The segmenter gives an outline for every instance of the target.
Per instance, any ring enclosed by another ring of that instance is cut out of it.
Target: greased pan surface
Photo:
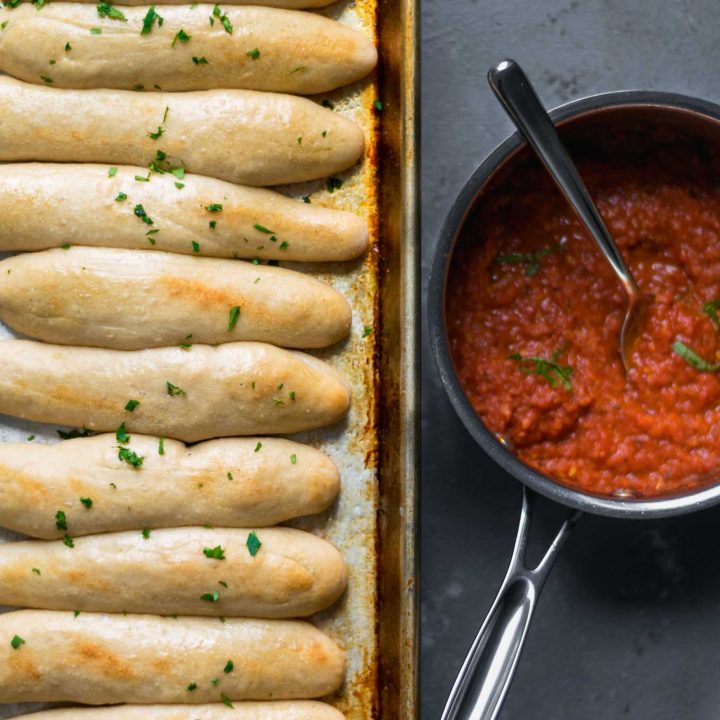
[[[348,263],[294,264],[281,260],[281,266],[309,271],[342,292],[354,308],[350,337],[336,348],[313,353],[341,370],[352,386],[353,404],[345,422],[335,427],[301,434],[295,438],[324,450],[338,466],[342,475],[342,491],[338,501],[327,513],[291,523],[328,539],[341,550],[350,570],[348,590],[338,604],[313,620],[343,646],[348,660],[344,687],[328,699],[351,720],[409,720],[416,717],[417,627],[415,584],[415,409],[417,401],[416,326],[420,316],[417,301],[418,249],[416,231],[415,160],[416,7],[411,0],[361,0],[342,0],[320,11],[362,29],[378,41],[379,72],[356,84],[315,98],[332,102],[336,112],[354,120],[365,130],[365,159],[360,167],[336,175],[344,185],[330,193],[324,179],[279,189],[300,201],[309,196],[311,208],[330,207],[357,213],[369,224],[371,249],[359,259]],[[0,416],[0,439],[21,442],[57,442],[56,428]],[[36,705],[2,707],[0,718],[37,710]],[[383,102],[381,113],[371,109],[375,99]]]

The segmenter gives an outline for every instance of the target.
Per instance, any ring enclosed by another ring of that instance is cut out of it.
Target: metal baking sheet
[[[349,590],[337,605],[314,620],[340,643],[348,655],[348,674],[343,690],[329,700],[353,720],[413,718],[417,715],[417,631],[415,558],[417,350],[416,326],[419,314],[417,300],[418,255],[416,219],[415,146],[416,20],[414,0],[343,0],[320,12],[361,29],[376,40],[381,58],[377,72],[357,84],[314,98],[331,100],[337,112],[355,119],[366,130],[366,151],[362,164],[341,175],[342,187],[331,192],[324,180],[279,188],[296,199],[310,194],[312,203],[354,211],[366,219],[370,228],[371,248],[363,258],[346,263],[282,264],[318,276],[344,293],[354,307],[351,337],[337,346],[316,354],[339,368],[352,383],[353,401],[347,420],[328,429],[294,436],[327,452],[341,469],[342,485],[340,500],[325,514],[291,523],[329,539],[340,548],[350,569]],[[57,427],[0,416],[0,442],[58,442]],[[45,707],[41,704],[0,706],[0,719]],[[0,537],[4,542],[19,537],[5,532]],[[0,325],[0,338],[14,335]],[[373,108],[376,100],[382,101],[382,111]]]

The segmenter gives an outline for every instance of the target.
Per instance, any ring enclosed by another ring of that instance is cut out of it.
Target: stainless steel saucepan
[[[469,404],[454,368],[447,338],[445,307],[446,288],[453,280],[450,271],[454,248],[469,226],[473,210],[484,201],[490,191],[524,163],[535,162],[519,134],[515,133],[494,150],[468,180],[445,221],[436,252],[428,289],[428,311],[430,338],[441,379],[451,403],[470,434],[492,459],[525,486],[520,523],[510,565],[496,599],[472,645],[456,681],[443,714],[443,720],[492,720],[497,717],[513,676],[542,586],[560,549],[582,512],[622,518],[655,518],[692,512],[720,502],[720,484],[708,484],[685,494],[647,499],[593,495],[561,484],[519,460],[508,445],[488,429]],[[720,155],[720,105],[670,93],[627,91],[600,94],[570,103],[549,113],[564,143],[571,148],[579,145],[601,146],[607,153],[622,152],[617,139],[634,133],[640,143],[666,142],[673,136],[701,144],[710,153]],[[569,507],[568,516],[538,567],[527,568],[525,556],[534,493],[538,493]]]

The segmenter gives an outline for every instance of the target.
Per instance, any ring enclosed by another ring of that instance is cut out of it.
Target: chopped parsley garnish
[[[127,199],[128,195],[123,192],[119,192],[115,199],[116,202],[121,202]]]
[[[335,107],[334,103],[327,99],[324,99],[321,104],[323,108],[324,107],[328,109],[333,110]]]
[[[213,213],[220,212],[224,209],[222,204],[216,204],[214,203],[209,205],[204,208],[208,211]]]
[[[235,306],[230,309],[229,314],[228,328],[228,332],[232,331],[235,327],[238,321],[240,314],[240,306]]]
[[[260,451],[262,447],[262,442],[258,441],[255,447],[254,452],[256,453]]]
[[[193,682],[187,686],[187,691],[189,691],[191,692],[196,690],[198,686],[197,687],[197,683]]]
[[[210,18],[210,24],[213,25],[214,23],[214,18],[218,18],[223,26],[223,27],[227,33],[232,34],[233,32],[233,27],[228,17],[222,11],[218,5],[215,5],[213,12],[213,17]]]
[[[203,550],[203,554],[208,558],[212,559],[223,560],[225,559],[224,549],[219,545],[212,548],[205,547]]]
[[[176,34],[172,42],[172,47],[174,47],[178,41],[186,43],[190,40],[192,36],[188,35],[182,28]]]
[[[143,20],[143,24],[140,35],[150,34],[154,25],[156,22],[159,28],[163,25],[164,19],[155,11],[155,6],[151,6],[148,11]]]
[[[142,182],[150,182],[150,174],[147,175],[149,176],[141,176],[137,175],[134,177],[135,181]]]
[[[224,668],[223,672],[227,674],[231,673],[232,672],[234,668],[234,664],[233,660],[228,660]]]
[[[197,65],[203,65],[208,64],[208,60],[204,57],[200,57],[194,56],[192,58],[192,62]]]
[[[293,465],[297,464],[297,457],[294,453],[290,455],[290,460]]]
[[[311,204],[311,196],[303,196],[302,201],[307,204]]]
[[[126,447],[119,447],[118,459],[127,463],[135,469],[139,469],[142,465],[144,460],[144,456],[139,456],[133,451]]]
[[[110,167],[108,171],[108,177],[112,178],[113,177],[117,174],[119,168],[115,167]]]
[[[185,186],[185,184],[180,182],[175,182],[175,187],[180,190],[184,188]]]
[[[541,260],[546,256],[564,251],[564,244],[560,243],[545,248],[533,253],[521,253],[499,254],[493,259],[493,263],[500,264],[520,264],[526,266],[525,271],[526,276],[531,277],[537,274],[541,266]]]
[[[205,593],[199,597],[201,598],[199,599],[209,602],[217,603],[219,600],[219,594],[216,590],[211,593]]]
[[[132,399],[129,399],[125,407],[125,410],[132,412],[134,411],[136,407],[140,404],[140,401]]]
[[[35,439],[35,435],[30,435],[26,438],[27,442],[31,442]]]
[[[323,138],[327,136],[327,130],[325,130],[321,132],[321,135]]]
[[[253,60],[256,60],[260,58],[260,52],[258,48],[257,47],[246,53],[248,57],[249,57]]]
[[[289,243],[286,241],[282,241],[279,246],[279,250],[283,251],[288,249],[289,247]]]
[[[171,396],[182,396],[186,395],[185,391],[179,387],[168,381],[166,381],[167,394]]]
[[[31,570],[33,574],[41,575],[41,571],[37,568],[33,567]]]
[[[329,193],[333,193],[341,188],[344,184],[342,180],[335,177],[331,177],[327,179],[326,187]]]
[[[253,227],[258,231],[264,234],[275,235],[274,231],[271,230],[267,228],[260,224],[256,223]]]
[[[690,365],[699,372],[712,373],[720,372],[720,362],[708,363],[694,351],[682,342],[678,340],[673,343],[672,347],[673,351],[677,354]]]
[[[105,17],[116,20],[127,22],[126,16],[119,10],[108,3],[100,3],[96,6],[99,17]]]
[[[21,645],[25,644],[26,641],[21,637],[18,635],[14,635],[10,642],[12,648],[16,650],[20,648]]]
[[[162,136],[164,132],[164,128],[162,126],[158,126],[158,127],[157,131],[153,132],[149,132],[148,135],[151,139],[158,139]]]
[[[53,83],[53,79],[46,76],[44,76],[40,75],[41,79],[47,84],[49,84]]]
[[[720,362],[711,363],[706,361],[693,350],[680,340],[676,340],[672,346],[673,351],[695,369],[700,372],[709,373],[715,373],[720,372]],[[715,300],[704,303],[702,310],[707,315],[718,331],[720,331],[720,317],[717,312],[720,307],[720,301]]]
[[[552,387],[556,387],[561,383],[567,392],[572,392],[572,385],[570,380],[573,370],[571,367],[562,366],[557,362],[562,351],[561,348],[553,353],[550,359],[539,357],[524,357],[519,353],[513,353],[507,358],[519,362],[519,368],[522,373],[527,375],[534,374],[542,376],[549,382]]]
[[[720,307],[720,300],[713,300],[708,302],[703,305],[703,311],[710,319],[713,323],[715,325],[716,329],[720,331],[720,317],[717,312]]]
[[[139,218],[147,225],[153,225],[154,221],[147,215],[145,210],[142,204],[137,204],[134,209],[134,214]]]
[[[65,440],[77,438],[82,437],[88,437],[93,435],[93,431],[86,428],[80,429],[73,429],[69,431],[65,431],[59,430],[56,431],[61,440]]]
[[[233,481],[234,480],[233,476],[234,475],[230,472],[227,473],[227,478],[229,481]]]
[[[64,511],[58,510],[55,515],[56,527],[59,530],[67,530],[67,524],[66,515]]]
[[[76,609],[73,613],[75,619],[76,618],[81,614],[81,611],[77,610]]]
[[[373,329],[372,326],[365,325],[363,329],[362,337],[365,338],[372,334]]]
[[[290,391],[288,394],[290,400],[295,401],[296,399],[296,392],[294,391]]]
[[[65,46],[65,52],[70,52],[72,49],[71,43],[69,42],[67,42]]]
[[[377,113],[381,113],[383,111],[384,107],[384,106],[383,102],[378,99],[376,99],[373,104],[373,108]]]
[[[248,536],[246,544],[247,548],[249,552],[252,557],[256,556],[258,552],[262,545],[261,541],[255,532],[251,531]]]
[[[94,28],[90,28],[89,32],[94,35],[98,35],[102,34],[102,29],[98,27],[92,27]]]
[[[66,546],[70,548],[75,548],[73,539],[66,534],[63,538],[63,542]]]
[[[183,167],[178,167],[176,168],[170,168],[169,172],[179,179],[181,180],[184,179],[185,175],[185,168]]]
[[[152,531],[148,528],[143,528],[141,532],[143,538],[147,540],[150,536]]]
[[[292,69],[288,74],[292,74],[303,71],[307,68],[303,65],[299,65]]]
[[[164,438],[159,438],[158,449],[158,454],[161,456],[165,455],[164,442]]]
[[[88,509],[92,508],[93,504],[93,500],[91,498],[87,497],[82,497],[81,496],[80,501],[84,506],[84,507]]]
[[[232,709],[234,709],[234,705],[233,705],[231,700],[230,699],[226,694],[222,693],[221,694],[221,700],[223,704]]]
[[[131,438],[126,431],[125,424],[123,423],[116,429],[116,441],[122,444],[125,444],[129,442]]]
[[[220,680],[219,678],[213,678],[215,679],[211,679],[210,683],[212,686],[216,686],[219,684]]]
[[[200,245],[197,241],[192,241],[191,246],[192,244],[192,249],[193,253],[199,253],[200,251]]]

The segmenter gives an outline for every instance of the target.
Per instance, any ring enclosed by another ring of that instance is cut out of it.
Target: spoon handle
[[[587,229],[591,232],[596,243],[611,265],[630,297],[637,297],[640,293],[637,285],[578,172],[562,143],[552,122],[525,73],[514,60],[508,59],[500,62],[488,71],[488,80],[491,88],[518,129],[537,154]]]

